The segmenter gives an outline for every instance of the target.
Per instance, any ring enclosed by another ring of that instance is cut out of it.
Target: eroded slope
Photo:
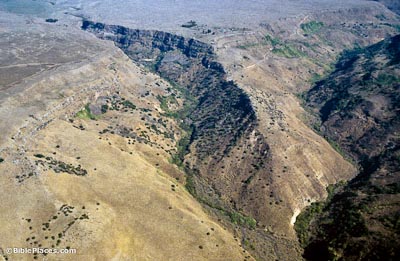
[[[103,51],[95,56],[64,64],[55,70],[43,72],[21,84],[16,94],[8,96],[0,105],[2,137],[0,156],[2,160],[0,164],[3,210],[0,216],[1,230],[0,244],[3,257],[9,260],[24,260],[41,259],[43,255],[10,255],[5,252],[6,247],[38,247],[77,248],[78,254],[61,256],[63,260],[113,259],[124,260],[152,260],[156,259],[185,260],[189,258],[194,260],[225,259],[236,260],[251,259],[229,232],[208,217],[196,201],[179,182],[185,181],[182,172],[168,162],[171,155],[176,153],[176,141],[180,139],[181,131],[175,122],[162,115],[161,102],[157,97],[172,95],[171,87],[167,82],[135,65],[120,51],[111,45],[102,44]],[[48,260],[59,260],[60,256],[48,255]],[[177,107],[182,106],[182,99],[176,98]]]
[[[399,172],[400,168],[399,155],[399,137],[398,132],[400,128],[399,107],[399,78],[400,37],[398,35],[367,48],[344,52],[333,73],[323,80],[307,93],[307,104],[319,113],[321,122],[320,131],[335,142],[360,165],[360,174],[331,199],[312,222],[309,237],[303,238],[303,243],[306,247],[305,257],[311,260],[343,258],[347,260],[368,259],[376,259],[395,260],[399,255],[398,249],[399,233]],[[343,229],[337,230],[339,223]]]

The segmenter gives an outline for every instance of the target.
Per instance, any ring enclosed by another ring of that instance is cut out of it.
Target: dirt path
[[[60,64],[48,63],[27,63],[25,64],[19,64],[3,66],[0,66],[0,69],[13,68],[17,67],[18,68],[26,67],[31,66],[56,66]]]

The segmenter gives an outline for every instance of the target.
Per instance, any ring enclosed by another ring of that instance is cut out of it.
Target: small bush
[[[244,225],[252,229],[256,228],[257,223],[255,219],[251,217],[245,216],[238,212],[232,211],[234,212],[229,213],[229,217],[230,217],[232,223],[239,225]]]
[[[54,23],[58,22],[58,19],[50,18],[49,18],[45,20],[46,22],[50,23]]]
[[[122,102],[123,106],[127,108],[134,109],[136,109],[136,106],[131,102],[127,100],[126,100]]]
[[[191,28],[197,26],[197,23],[195,21],[191,20],[190,21],[180,26],[186,28]]]

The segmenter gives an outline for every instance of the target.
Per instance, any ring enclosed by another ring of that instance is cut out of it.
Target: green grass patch
[[[162,96],[158,95],[157,98],[160,102],[161,109],[165,111],[164,115],[171,118],[175,119],[180,122],[179,126],[183,132],[181,139],[177,142],[177,153],[171,156],[170,162],[176,165],[181,168],[184,168],[183,164],[184,158],[188,150],[190,143],[193,130],[193,126],[187,123],[187,119],[193,111],[196,106],[197,102],[194,96],[191,95],[187,89],[183,88],[174,82],[169,81],[170,85],[176,90],[180,93],[184,100],[183,107],[175,111],[169,109],[169,104],[173,104],[177,105],[178,103],[174,95]]]
[[[306,54],[300,51],[294,46],[292,44],[286,43],[277,38],[274,37],[268,34],[264,36],[264,39],[266,44],[270,44],[273,48],[272,52],[277,55],[280,56],[288,58],[293,58],[306,56],[304,55]]]
[[[283,57],[289,58],[304,57],[305,53],[302,52],[297,49],[294,45],[287,43],[286,43],[279,39],[274,37],[269,34],[266,34],[263,39],[262,41],[255,43],[249,43],[237,46],[237,48],[244,49],[248,49],[253,48],[259,46],[264,46],[269,45],[273,47],[273,48],[272,52],[277,55]]]
[[[271,51],[276,55],[288,58],[295,58],[304,57],[305,55],[304,53],[298,50],[298,49],[291,45],[284,44],[282,45],[277,46]]]
[[[85,119],[96,120],[97,118],[97,116],[91,113],[89,106],[89,104],[86,104],[84,108],[78,112],[76,113],[76,117],[81,119]]]
[[[272,35],[266,34],[264,38],[266,42],[274,47],[278,45],[282,44],[282,41],[280,39],[270,36]]]
[[[171,162],[181,168],[185,167],[183,166],[184,156],[186,155],[188,148],[190,144],[190,138],[192,131],[193,130],[186,131],[186,134],[178,141],[177,146],[177,152],[173,155],[171,157]]]
[[[257,224],[256,220],[254,218],[246,216],[238,212],[233,211],[233,212],[228,213],[229,216],[232,223],[242,226],[246,226],[252,229],[255,229]]]
[[[260,46],[270,45],[274,47],[278,45],[283,44],[281,40],[272,36],[268,34],[266,34],[262,41],[254,43],[248,43],[237,46],[237,48],[242,49],[248,49]]]
[[[313,34],[319,31],[324,25],[324,23],[323,22],[315,21],[309,21],[311,22],[304,23],[300,25],[300,26],[304,33],[309,34]]]
[[[178,103],[176,99],[173,95],[165,96],[156,95],[158,96],[156,97],[160,102],[160,107],[162,110],[166,112],[167,116],[174,118],[178,116],[174,114],[174,112],[169,109],[169,105],[173,104],[174,105],[178,105]]]

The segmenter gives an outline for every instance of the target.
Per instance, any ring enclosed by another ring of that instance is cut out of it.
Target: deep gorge
[[[260,246],[271,239],[265,236],[265,227],[275,212],[279,213],[279,195],[274,194],[270,172],[273,170],[268,166],[270,161],[269,147],[264,137],[257,129],[257,118],[250,99],[246,93],[232,81],[228,81],[223,66],[218,62],[211,46],[193,39],[189,39],[166,32],[131,29],[121,26],[84,21],[81,28],[94,34],[99,38],[112,41],[133,61],[143,65],[170,82],[179,93],[184,97],[185,103],[179,111],[167,112],[172,117],[181,122],[180,126],[186,134],[177,144],[177,154],[172,156],[172,162],[184,168],[187,176],[186,189],[213,212],[228,218],[232,224],[248,231],[247,238],[257,238]],[[265,249],[252,249],[259,257],[265,256]],[[278,203],[265,204],[271,200]],[[170,98],[160,98],[162,102]]]

